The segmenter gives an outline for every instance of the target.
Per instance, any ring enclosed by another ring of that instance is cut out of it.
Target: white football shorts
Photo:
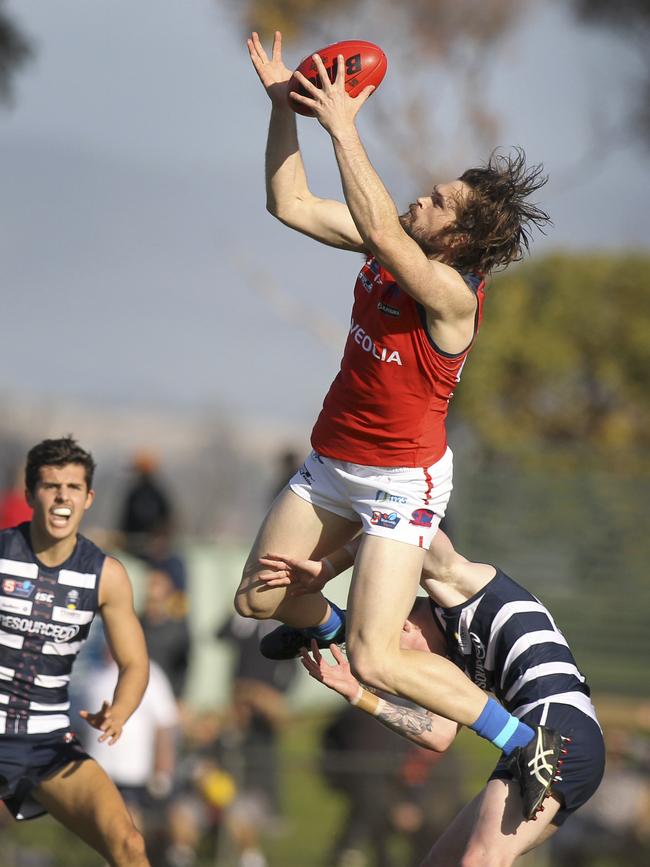
[[[349,520],[362,522],[364,533],[389,538],[428,549],[446,510],[453,486],[453,454],[448,447],[446,452],[435,464],[424,468],[367,466],[324,457],[313,450],[288,484],[292,491],[315,506],[332,512]]]

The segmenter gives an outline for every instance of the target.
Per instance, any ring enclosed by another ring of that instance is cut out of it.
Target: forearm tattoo
[[[387,727],[401,735],[417,743],[427,742],[426,733],[433,732],[433,720],[432,715],[429,711],[416,709],[411,707],[398,706],[382,700],[375,718]]]

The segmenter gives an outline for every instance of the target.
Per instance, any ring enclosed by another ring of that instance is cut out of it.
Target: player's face
[[[34,510],[32,521],[40,531],[56,541],[65,539],[76,533],[85,512],[93,504],[94,492],[88,490],[84,466],[77,464],[68,464],[62,467],[48,466],[41,467],[38,481],[33,494],[27,493],[27,500]]]
[[[444,183],[436,184],[431,193],[425,196],[418,198],[416,202],[410,205],[408,211],[400,217],[400,222],[405,231],[426,250],[429,243],[455,220],[457,203],[468,193],[469,188],[463,181],[458,180]]]
[[[429,651],[430,649],[418,621],[417,615],[412,613],[404,624],[400,637],[400,648],[406,650]]]

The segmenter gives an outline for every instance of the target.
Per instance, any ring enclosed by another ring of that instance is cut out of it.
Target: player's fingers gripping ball
[[[335,82],[338,69],[338,56],[343,55],[345,71],[345,90],[352,97],[357,97],[367,86],[372,85],[377,88],[385,76],[387,65],[387,58],[381,48],[371,42],[355,40],[349,40],[336,43],[312,53],[301,62],[296,69],[316,87],[321,88],[321,82],[317,66],[313,58],[314,53],[320,56],[330,82]],[[291,95],[292,91],[306,97],[312,96],[301,83],[294,72],[288,85],[289,103],[294,111],[305,116],[314,116],[314,112],[308,107],[293,99]]]

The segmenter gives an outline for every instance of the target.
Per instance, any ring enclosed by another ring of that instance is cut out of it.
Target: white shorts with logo
[[[373,467],[324,457],[313,451],[289,482],[292,491],[315,506],[330,511],[351,521],[360,521],[366,534],[389,538],[428,549],[444,514],[452,491],[453,456],[449,448],[435,464],[425,468]]]

